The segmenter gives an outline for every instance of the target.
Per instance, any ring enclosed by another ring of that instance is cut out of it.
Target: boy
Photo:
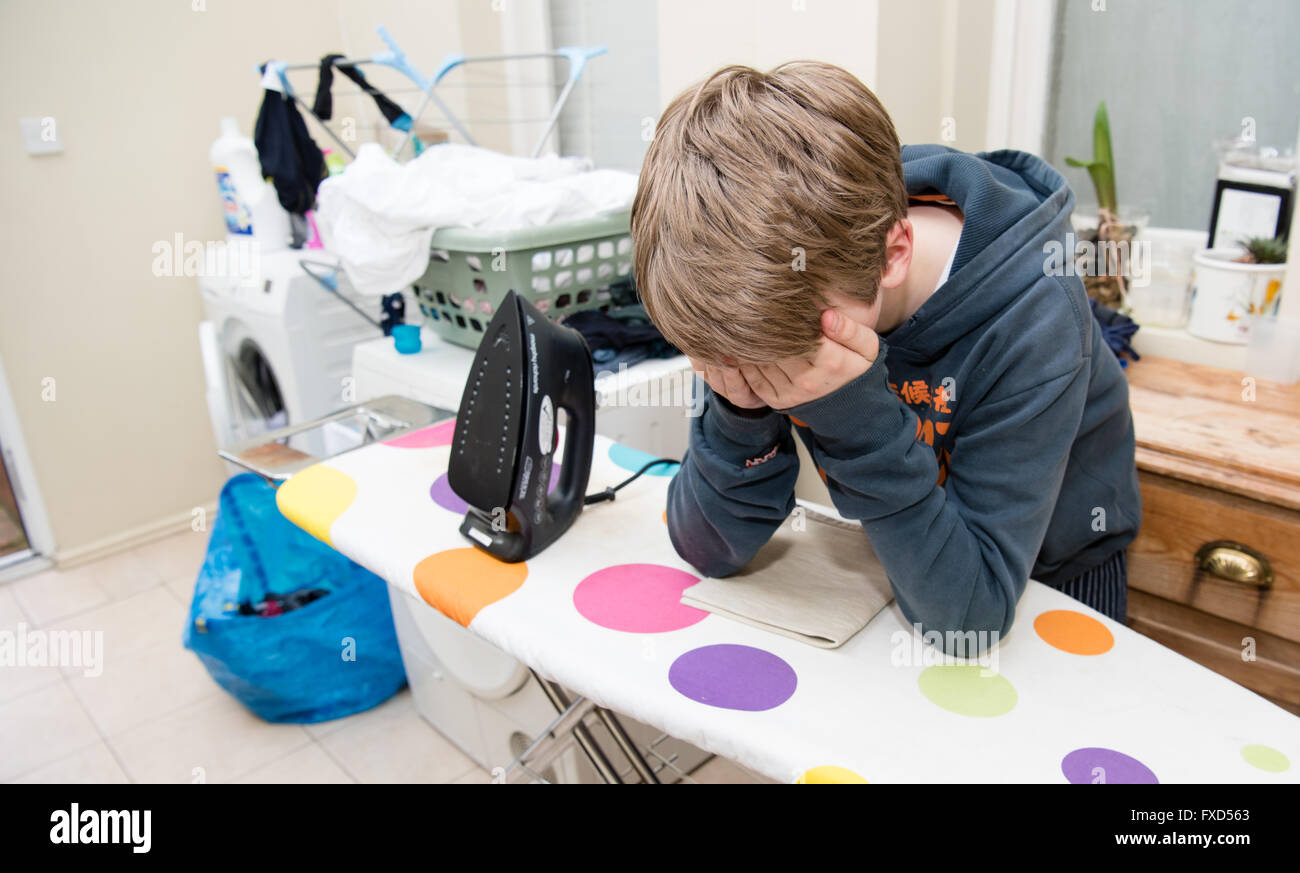
[[[664,113],[644,162],[632,217],[637,282],[648,313],[667,338],[689,355],[702,383],[688,451],[669,491],[668,530],[679,554],[706,575],[725,576],[745,565],[793,509],[798,463],[792,434],[803,440],[841,514],[861,522],[907,620],[943,634],[1006,634],[1029,577],[1054,586],[1122,623],[1126,606],[1125,548],[1136,535],[1141,514],[1127,386],[1115,356],[1102,341],[1080,279],[1044,267],[1068,230],[1073,195],[1062,176],[1037,157],[1009,150],[974,156],[939,146],[900,147],[890,117],[872,93],[846,71],[826,64],[796,61],[765,73],[730,66],[677,98]]]

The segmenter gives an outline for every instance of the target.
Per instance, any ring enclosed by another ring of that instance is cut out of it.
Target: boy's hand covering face
[[[879,352],[879,339],[874,330],[832,309],[826,309],[822,314],[823,338],[811,360],[795,358],[764,365],[740,365],[739,372],[749,390],[760,402],[778,410],[788,409],[830,394],[862,375],[874,362]]]
[[[690,358],[692,369],[701,376],[714,392],[724,397],[735,406],[747,409],[756,409],[764,407],[768,404],[753,392],[737,368],[701,363],[694,358]]]

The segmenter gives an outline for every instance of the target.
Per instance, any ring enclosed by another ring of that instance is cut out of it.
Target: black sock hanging
[[[338,54],[327,54],[321,58],[318,79],[318,84],[312,111],[317,118],[323,121],[329,121],[332,116],[332,97],[331,93],[334,61],[345,56]]]
[[[370,84],[362,73],[352,65],[342,64],[337,66],[339,72],[351,80],[375,101],[378,108],[390,125],[399,118],[406,114],[404,110],[385,95]]]
[[[338,54],[327,54],[321,58],[318,79],[318,85],[312,113],[323,122],[332,118],[332,98],[331,94],[333,71],[337,68],[340,73],[352,81],[374,100],[379,110],[390,125],[406,114],[405,110],[369,83],[363,74],[353,65],[336,63],[344,55]]]

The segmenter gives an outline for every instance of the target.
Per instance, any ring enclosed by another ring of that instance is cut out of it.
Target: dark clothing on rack
[[[315,206],[317,184],[327,175],[323,154],[309,134],[304,120],[290,97],[275,90],[266,90],[255,126],[254,137],[263,176],[271,178],[282,206],[292,214],[302,215]]]
[[[595,309],[576,312],[566,317],[563,323],[581,333],[591,351],[596,372],[616,371],[621,363],[631,366],[649,358],[663,358],[680,354],[678,350],[668,342],[651,322],[643,307],[637,304],[613,308],[608,313]]]
[[[312,112],[322,121],[329,121],[332,116],[332,98],[331,91],[334,68],[355,83],[364,92],[374,100],[378,108],[392,127],[405,131],[410,129],[412,121],[409,115],[397,104],[371,85],[362,73],[352,64],[335,64],[344,55],[337,54],[329,54],[321,58],[317,90]]]

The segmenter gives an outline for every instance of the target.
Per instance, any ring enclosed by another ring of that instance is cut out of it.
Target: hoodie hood
[[[958,205],[965,218],[950,277],[909,320],[885,336],[891,346],[901,357],[917,360],[933,359],[960,337],[1007,308],[1016,297],[1042,277],[1050,240],[1064,240],[1075,196],[1063,176],[1040,158],[1014,149],[972,154],[937,145],[904,146],[900,152],[908,195],[942,193]]]

